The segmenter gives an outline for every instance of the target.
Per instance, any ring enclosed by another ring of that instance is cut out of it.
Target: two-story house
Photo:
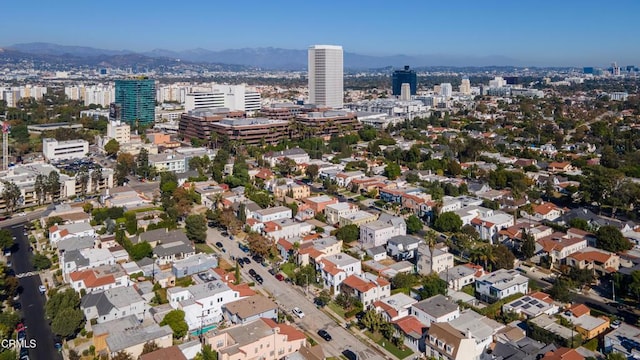
[[[540,245],[541,249],[540,253],[548,255],[550,258],[552,263],[563,264],[568,256],[587,247],[587,242],[586,238],[576,237],[570,237],[563,233],[557,232],[548,236],[538,239],[536,243]]]
[[[419,245],[422,241],[422,239],[412,236],[404,235],[399,236],[395,236],[391,238],[387,241],[387,254],[393,258],[399,261],[411,259],[415,258],[418,251]]]
[[[392,322],[410,315],[411,313],[411,306],[417,302],[417,300],[401,292],[396,294],[383,298],[373,303],[372,308],[378,313],[387,321]]]
[[[474,339],[470,337],[465,333],[456,329],[448,323],[435,323],[428,329],[425,340],[425,352],[426,356],[438,359],[455,360],[460,360],[479,359],[481,353],[478,353]]]
[[[475,280],[475,284],[476,294],[483,300],[491,302],[503,299],[509,296],[517,293],[526,294],[528,293],[528,287],[529,279],[520,274],[517,270],[513,270],[500,269]]]
[[[423,324],[429,328],[433,323],[446,322],[450,322],[460,316],[459,308],[457,304],[445,296],[439,294],[432,297],[418,302],[411,305],[410,314],[414,316]]]
[[[359,240],[363,247],[367,248],[386,245],[389,239],[395,236],[402,236],[406,235],[406,223],[403,217],[392,216],[383,212],[377,220],[360,226],[360,238]]]
[[[106,265],[79,271],[71,272],[69,275],[71,287],[78,292],[84,290],[88,293],[105,290],[121,286],[131,286],[131,281],[129,277],[119,264],[113,265]]]
[[[620,256],[614,253],[609,252],[605,250],[589,247],[588,247],[571,254],[566,258],[567,265],[580,269],[588,269],[592,270],[600,275],[610,274],[618,271],[620,266]]]
[[[293,199],[300,199],[305,198],[310,196],[310,190],[309,186],[293,182],[288,184],[283,185],[275,186],[273,190],[274,197],[277,199],[282,199],[286,197],[289,197]]]
[[[200,284],[192,285],[185,288],[179,287],[167,288],[167,299],[170,305],[175,309],[179,309],[185,311],[185,320],[190,330],[194,330],[203,326],[208,326],[217,323],[222,320],[223,314],[223,306],[228,303],[240,299],[240,294],[236,291],[232,290],[228,285],[221,281],[217,280],[213,280]]]
[[[134,287],[117,287],[102,291],[89,293],[82,297],[81,302],[81,309],[88,320],[96,319],[97,323],[102,323],[132,315],[136,316],[137,320],[143,320],[145,314],[147,310],[147,306],[146,302],[140,294],[136,291]]]
[[[365,224],[370,223],[377,220],[378,215],[373,213],[361,210],[356,210],[358,211],[352,213],[341,216],[339,216],[339,220],[338,222],[340,227],[351,225],[361,226]]]
[[[257,210],[252,213],[252,217],[258,221],[264,223],[281,219],[290,219],[292,216],[292,211],[290,208],[283,206],[278,206],[269,208]]]
[[[55,225],[49,228],[49,239],[52,244],[56,244],[58,241],[66,239],[75,237],[92,236],[96,235],[95,231],[89,223],[83,222],[79,222],[81,223],[76,223],[64,225]]]
[[[356,212],[360,209],[358,206],[354,204],[346,202],[337,202],[339,203],[331,204],[327,205],[324,209],[324,213],[328,224],[334,224],[338,223],[340,218]]]
[[[104,249],[89,248],[85,249],[66,251],[62,256],[61,261],[63,277],[66,282],[70,282],[69,274],[76,271],[80,271],[106,265],[113,265],[116,263],[113,255],[109,249]]]
[[[331,255],[323,257],[319,262],[318,267],[320,272],[324,287],[331,289],[334,294],[339,294],[342,282],[350,275],[358,275],[362,273],[360,260],[352,257],[344,253],[338,253],[340,254]]]
[[[344,292],[358,298],[365,308],[374,302],[382,298],[390,296],[390,282],[382,277],[366,272],[359,275],[351,275],[346,277],[341,286],[341,292]]]

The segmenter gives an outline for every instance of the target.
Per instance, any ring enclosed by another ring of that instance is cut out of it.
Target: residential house
[[[88,293],[107,290],[115,287],[124,286],[130,286],[131,284],[130,278],[120,265],[116,264],[117,265],[106,265],[79,271],[72,272],[68,275],[71,280],[70,286],[79,293],[83,289]]]
[[[187,237],[185,232],[179,229],[175,230],[170,230],[166,228],[157,229],[146,231],[140,234],[137,238],[133,238],[132,241],[135,244],[143,242],[148,242],[153,248],[160,244],[165,244],[177,242],[190,243],[190,241]]]
[[[66,282],[70,282],[69,274],[76,271],[80,271],[105,265],[115,265],[115,259],[112,254],[108,249],[104,249],[86,248],[86,249],[66,251],[63,255],[61,261],[63,277]]]
[[[339,226],[342,227],[349,225],[353,225],[360,226],[364,224],[370,223],[377,220],[378,215],[365,211],[359,210],[355,212],[339,217]]]
[[[153,248],[153,255],[158,259],[154,261],[156,261],[158,265],[163,266],[181,260],[186,259],[196,254],[195,248],[191,244],[190,242],[186,243],[179,241],[169,243],[164,243],[160,244]]]
[[[470,337],[465,333],[456,329],[448,323],[435,323],[428,329],[425,341],[425,353],[427,357],[431,357],[439,359],[458,360],[479,359],[481,353],[478,352],[476,346],[476,340]]]
[[[344,253],[339,253],[334,255],[324,256],[319,262],[318,266],[324,286],[332,290],[334,294],[339,294],[342,282],[350,275],[358,275],[362,273],[360,260],[354,258]]]
[[[499,231],[512,226],[515,224],[513,216],[504,212],[496,211],[492,216],[484,217],[478,217],[472,220],[471,223],[479,234],[481,239],[488,241],[493,244],[493,242],[497,240]]]
[[[393,216],[383,212],[377,220],[360,226],[360,238],[359,240],[363,247],[368,248],[386,245],[389,239],[395,236],[406,236],[406,223],[404,219],[405,218]]]
[[[372,307],[376,312],[381,314],[386,321],[391,322],[405,317],[411,315],[411,306],[417,302],[417,300],[401,292],[396,294],[383,298],[373,303]]]
[[[224,305],[240,299],[239,293],[231,289],[224,281],[213,280],[203,283],[189,286],[185,288],[179,287],[167,288],[167,299],[172,308],[185,311],[185,320],[190,330],[194,330],[202,326],[207,326],[218,323],[223,317],[223,307]]]
[[[528,285],[529,279],[520,274],[517,270],[513,270],[500,269],[476,279],[475,284],[476,294],[482,299],[486,301],[492,302],[503,299],[511,295],[519,293],[524,294],[528,294]]]
[[[551,173],[556,173],[567,172],[573,170],[573,167],[570,162],[566,161],[564,162],[552,162],[547,165],[547,170]]]
[[[485,316],[481,315],[470,309],[465,310],[460,312],[460,316],[449,322],[448,323],[454,328],[463,333],[468,337],[474,339],[476,353],[483,353],[490,347],[494,340],[494,336],[506,326]]]
[[[281,219],[291,219],[292,215],[292,211],[290,208],[283,206],[278,206],[269,208],[257,210],[252,213],[252,217],[258,221],[264,223]]]
[[[350,172],[343,172],[336,174],[336,184],[341,187],[348,187],[351,183],[353,180],[358,179],[364,178],[365,176],[364,172],[360,171],[352,171]]]
[[[188,359],[178,346],[174,345],[169,347],[164,348],[160,348],[156,350],[149,353],[144,354],[139,357],[138,360],[154,360],[158,359],[169,360],[186,360]]]
[[[422,191],[418,188],[409,187],[403,188],[399,188],[392,186],[388,186],[380,189],[379,194],[382,201],[393,203],[402,204],[403,195],[407,194],[418,193]]]
[[[425,326],[430,327],[433,323],[446,322],[450,322],[460,316],[459,306],[448,298],[439,294],[429,298],[418,302],[411,305],[410,314],[414,316]]]
[[[554,204],[549,202],[542,202],[539,204],[535,204],[533,207],[533,212],[530,214],[526,212],[522,212],[523,217],[532,219],[538,221],[554,221],[560,218],[564,214],[564,210],[558,207]]]
[[[570,348],[563,348],[565,347],[550,351],[546,352],[540,360],[583,360],[587,359],[576,349]]]
[[[123,332],[113,332],[108,336],[106,340],[108,351],[111,357],[115,357],[118,353],[122,352],[130,354],[134,359],[139,357],[142,354],[145,344],[152,342],[156,343],[160,347],[167,347],[172,345],[173,341],[173,331],[169,325],[161,326],[157,324],[152,324],[147,326],[139,326],[125,329]]]
[[[413,192],[409,193],[401,193],[401,205],[403,209],[407,209],[412,213],[419,217],[427,216],[432,213],[433,209],[437,203],[433,201],[431,195],[421,192]]]
[[[128,316],[133,315],[139,320],[143,320],[145,314],[147,310],[146,302],[134,287],[117,287],[102,291],[89,293],[82,297],[80,307],[87,320],[95,319],[99,323],[103,323]]]
[[[418,251],[419,245],[423,240],[419,238],[412,236],[403,235],[399,236],[395,236],[389,239],[387,243],[387,251],[388,255],[395,259],[400,261],[405,260],[412,259],[416,257]]]
[[[73,237],[61,240],[57,243],[57,249],[60,256],[66,252],[73,250],[79,250],[97,247],[97,240],[95,236],[84,236],[80,237]],[[103,245],[102,247],[107,247]]]
[[[310,196],[310,187],[306,185],[293,182],[288,184],[283,185],[275,186],[273,190],[274,197],[277,199],[282,199],[288,197],[296,200],[306,198]]]
[[[103,204],[107,207],[122,207],[127,210],[145,207],[150,205],[152,201],[142,194],[139,193],[128,186],[121,186],[110,189],[106,189],[102,194],[100,199],[102,204]]]
[[[328,205],[324,208],[324,212],[326,220],[328,224],[335,224],[339,222],[340,218],[348,215],[353,214],[359,211],[359,207],[355,204],[350,203],[346,202],[340,202]]]
[[[575,325],[575,330],[580,333],[584,340],[589,340],[596,337],[610,328],[610,320],[608,317],[604,316],[595,317],[590,314],[591,310],[590,308],[583,304],[575,304],[569,308],[560,315]]]
[[[56,244],[58,242],[62,240],[71,238],[75,237],[94,236],[96,235],[95,231],[90,224],[83,222],[79,223],[76,223],[64,225],[55,225],[49,228],[49,239],[52,244]]]
[[[346,277],[341,286],[341,292],[344,292],[358,298],[365,308],[381,298],[390,296],[390,282],[383,278],[373,274],[366,272],[358,275],[351,275]]]
[[[310,197],[303,199],[303,202],[310,207],[311,210],[316,214],[322,213],[327,205],[339,203],[337,199],[326,195],[320,195],[318,196]]]
[[[278,305],[270,299],[260,295],[255,295],[245,298],[225,304],[223,308],[225,318],[235,324],[247,324],[263,318],[273,319],[277,319],[278,313]]]
[[[433,272],[438,273],[438,274],[446,271],[454,266],[454,258],[452,254],[448,252],[448,248],[445,246],[438,246],[444,244],[439,244],[431,250],[425,242],[420,242],[418,248],[416,262],[416,266],[417,270],[420,274],[427,275]]]
[[[415,316],[408,316],[392,322],[392,323],[403,340],[403,344],[417,353],[421,353],[421,348],[424,348],[424,340],[423,335],[427,329]]]
[[[303,348],[306,344],[306,337],[304,333],[293,326],[282,323],[277,323],[271,319],[260,318],[251,322],[224,329],[206,338],[206,342],[217,352],[219,360],[243,360],[258,359],[271,360],[284,359]]]
[[[614,253],[609,252],[605,250],[589,247],[588,247],[571,254],[566,258],[567,265],[580,269],[589,269],[601,275],[611,274],[618,271],[620,267],[620,256]]]
[[[535,292],[527,295],[503,305],[502,310],[507,313],[511,312],[524,315],[528,318],[533,318],[539,316],[540,314],[555,315],[559,309],[552,299],[548,294],[541,292]]]
[[[297,257],[297,264],[300,266],[305,266],[312,263],[317,269],[320,260],[326,256],[341,254],[343,242],[342,240],[338,240],[333,236],[324,238],[318,238],[311,241],[303,242],[300,246]]]
[[[564,233],[556,232],[551,235],[541,238],[537,240],[537,244],[540,245],[541,251],[543,254],[547,254],[550,258],[552,263],[564,263],[567,257],[572,254],[587,247],[587,241],[585,238],[575,237],[570,237]]]
[[[177,277],[181,277],[188,276],[205,271],[209,269],[216,268],[218,265],[218,257],[208,254],[200,253],[185,259],[176,261],[172,265],[172,273]]]
[[[313,229],[311,224],[304,222],[297,222],[288,218],[265,222],[262,230],[265,236],[273,240],[284,239],[290,239],[299,237],[310,233]]]
[[[279,151],[275,151],[269,152],[263,155],[263,160],[270,165],[272,169],[276,164],[280,163],[284,158],[293,160],[297,164],[309,163],[310,159],[309,155],[302,148],[296,148]]]
[[[113,336],[110,343],[113,348],[121,348],[121,344],[117,343],[123,339],[117,334],[123,334],[126,336],[131,336],[133,340],[138,341],[146,340],[155,342],[159,346],[171,346],[172,342],[172,330],[168,325],[162,328],[165,332],[168,327],[168,337],[163,336],[163,332],[157,331],[158,325],[154,324],[150,327],[147,330],[134,315],[130,315],[125,317],[97,324],[92,325],[93,336],[91,340],[95,349],[96,354],[102,353],[111,354],[107,341],[107,339]],[[132,356],[135,349],[135,345],[132,349],[126,349]],[[143,344],[148,341],[142,341]]]
[[[640,358],[640,328],[622,322],[617,329],[614,329],[604,335],[604,353],[608,354],[611,353],[621,353],[625,358],[629,359]]]
[[[386,249],[382,246],[376,246],[374,247],[366,248],[365,251],[367,255],[371,257],[374,262],[378,262],[383,260],[387,258]]]
[[[449,288],[455,291],[460,291],[465,285],[473,285],[476,279],[484,275],[485,273],[482,266],[470,264],[462,264],[449,268],[445,271],[438,273],[440,278],[449,284]]]

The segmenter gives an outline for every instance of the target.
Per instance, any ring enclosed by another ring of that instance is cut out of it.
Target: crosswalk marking
[[[34,272],[28,272],[17,274],[16,273],[16,278],[20,278],[34,276],[39,275],[40,272],[36,271],[32,271]]]

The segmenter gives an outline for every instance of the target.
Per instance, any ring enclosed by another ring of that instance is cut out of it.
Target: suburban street
[[[35,339],[36,343],[36,347],[29,350],[30,359],[42,360],[55,359],[62,359],[61,355],[54,347],[53,335],[44,314],[45,295],[41,295],[38,288],[42,284],[39,276],[37,275],[27,276],[19,278],[19,283],[23,290],[19,300],[21,304],[22,308],[21,312],[24,319],[24,324],[26,327],[27,339]],[[31,254],[29,251],[29,242],[27,238],[23,233],[24,229],[23,224],[33,213],[21,218],[23,223],[7,227],[16,238],[17,249],[13,252],[12,256],[13,268],[16,274],[21,274],[34,271],[33,267],[30,260]]]
[[[268,273],[268,269],[252,260],[251,264],[245,265],[241,270],[242,277],[247,282],[253,281],[248,273],[248,269],[253,269],[265,279],[261,287],[273,296],[282,309],[293,317],[297,326],[305,331],[323,347],[326,356],[340,356],[344,350],[350,350],[358,353],[360,359],[383,359],[385,358],[370,348],[353,334],[336,323],[336,321],[315,306],[310,297],[305,297],[304,293],[298,287],[278,280],[272,275]],[[219,241],[223,243],[226,252],[219,252],[220,256],[232,263],[231,256],[238,257],[244,257],[249,255],[241,251],[238,246],[238,242],[222,236],[218,230],[209,228],[207,232],[207,242],[216,249],[215,243]],[[317,334],[318,329],[325,329],[332,337],[332,341],[328,342],[320,338]],[[301,319],[291,313],[291,308],[298,306],[306,315]]]

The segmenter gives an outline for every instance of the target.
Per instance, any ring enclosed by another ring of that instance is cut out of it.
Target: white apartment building
[[[109,121],[107,125],[107,137],[111,139],[115,139],[119,144],[122,144],[131,142],[131,134],[130,125],[120,121]]]
[[[440,95],[446,98],[447,99],[451,97],[452,95],[452,85],[449,83],[442,83],[440,86]]]
[[[217,280],[190,286],[186,288],[176,287],[167,289],[167,299],[172,308],[177,309],[182,309],[185,313],[185,320],[189,326],[189,330],[195,330],[203,326],[207,326],[217,323],[222,320],[222,307],[226,304],[240,299],[241,298],[238,292],[233,290],[226,284]]]
[[[252,217],[258,221],[264,223],[270,221],[274,221],[282,219],[290,219],[292,216],[292,211],[290,208],[283,206],[278,206],[270,208],[263,209],[252,212]]]
[[[411,305],[410,314],[414,316],[423,324],[429,328],[433,323],[450,322],[460,316],[459,306],[454,302],[445,296],[439,294],[432,297],[413,304]]]
[[[149,156],[149,165],[155,167],[159,171],[169,171],[177,173],[182,173],[186,172],[187,168],[186,156],[179,154],[159,154],[155,155],[151,154]]]
[[[225,108],[225,94],[221,92],[193,92],[186,94],[185,99],[185,112],[189,112],[197,109],[220,108]]]
[[[308,73],[309,103],[322,107],[343,108],[343,50],[341,46],[329,45],[315,45],[308,48]]]
[[[379,219],[373,222],[366,224],[360,225],[360,238],[359,240],[363,246],[367,248],[386,245],[389,239],[395,236],[402,236],[406,235],[406,225],[405,220],[401,217],[394,217],[384,213],[382,213]]]
[[[248,115],[252,115],[261,109],[261,95],[255,89],[249,88],[244,84],[238,85],[223,85],[217,84],[212,86],[213,93],[222,93],[224,98],[224,107],[228,108],[231,110],[238,110],[245,111]]]
[[[327,205],[324,210],[325,216],[328,224],[334,224],[339,222],[340,217],[346,216],[355,213],[360,209],[355,205],[349,203],[343,202],[339,202],[339,203]]]
[[[322,258],[319,263],[319,268],[324,285],[327,288],[332,289],[334,294],[339,294],[342,282],[350,275],[358,275],[362,273],[360,260],[354,258],[344,253],[340,253],[334,255],[326,256]]]
[[[89,144],[86,140],[76,139],[77,140],[60,141],[60,142],[55,139],[49,138],[45,138],[43,141],[43,156],[49,161],[55,161],[73,159],[82,158],[86,157],[89,150]]]

